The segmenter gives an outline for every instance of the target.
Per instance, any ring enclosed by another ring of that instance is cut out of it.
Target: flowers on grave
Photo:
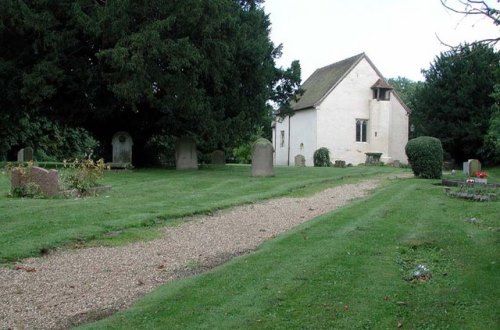
[[[476,172],[471,176],[479,178],[484,179],[488,177],[488,174],[485,172]]]

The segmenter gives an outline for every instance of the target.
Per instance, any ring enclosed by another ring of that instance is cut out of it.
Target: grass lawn
[[[499,252],[500,202],[480,203],[447,197],[435,180],[406,179],[396,181],[379,189],[370,197],[307,223],[286,234],[264,244],[253,254],[238,258],[207,273],[167,284],[139,301],[129,309],[85,328],[92,329],[308,329],[389,329],[393,328],[414,329],[498,329],[500,324],[500,256]],[[421,264],[429,271],[420,277],[413,275]]]
[[[271,178],[251,178],[249,166],[228,166],[224,167],[211,167],[196,171],[178,172],[180,171],[154,169],[127,171],[114,171],[106,172],[102,183],[112,185],[112,190],[103,196],[80,199],[25,199],[8,197],[10,187],[9,178],[5,172],[0,172],[0,265],[26,257],[36,256],[56,247],[95,244],[120,244],[131,241],[149,239],[158,236],[158,226],[175,224],[179,217],[199,213],[204,213],[238,204],[248,203],[263,199],[287,194],[308,187],[315,187],[329,185],[345,182],[350,178],[354,180],[380,174],[398,173],[410,172],[386,167],[318,168],[276,168],[276,176]]]

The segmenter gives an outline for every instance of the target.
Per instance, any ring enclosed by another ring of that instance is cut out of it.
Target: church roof
[[[296,103],[292,103],[291,105],[294,110],[299,110],[313,107],[320,103],[329,93],[359,62],[363,58],[367,56],[363,53],[357,55],[318,69],[302,84],[301,88],[305,92]]]

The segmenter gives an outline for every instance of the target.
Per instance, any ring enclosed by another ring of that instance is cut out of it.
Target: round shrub
[[[407,156],[413,172],[418,177],[432,179],[440,179],[442,175],[443,151],[441,141],[437,138],[426,136],[422,136],[408,141],[405,150]]]
[[[317,167],[329,167],[331,163],[330,160],[330,153],[328,149],[324,147],[321,147],[315,151],[313,156],[314,162],[314,166]]]

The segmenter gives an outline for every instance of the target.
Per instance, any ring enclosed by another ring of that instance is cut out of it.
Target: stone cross
[[[260,138],[254,142],[252,146],[252,176],[264,176],[262,177],[270,176],[274,176],[273,163],[273,153],[274,149],[272,144],[268,139]]]

